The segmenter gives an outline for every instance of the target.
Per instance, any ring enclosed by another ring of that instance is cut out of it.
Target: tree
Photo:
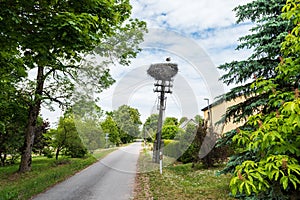
[[[270,1],[262,0],[256,0],[245,5],[239,6],[234,9],[238,18],[237,23],[241,23],[250,19],[256,25],[250,30],[252,34],[239,38],[240,43],[236,49],[238,50],[245,49],[249,49],[253,50],[253,54],[246,60],[239,61],[235,61],[221,65],[219,68],[228,72],[220,78],[227,85],[233,84],[240,85],[234,88],[224,96],[228,102],[239,96],[244,95],[247,99],[247,100],[227,109],[225,121],[229,121],[233,117],[235,121],[239,121],[251,115],[267,104],[268,94],[253,95],[257,92],[251,86],[257,77],[263,77],[267,79],[273,78],[277,75],[275,68],[276,68],[281,55],[280,50],[280,45],[291,26],[289,21],[283,20],[280,16],[282,7],[284,6],[285,0],[274,0]]]
[[[162,139],[174,139],[176,135],[177,135],[179,131],[179,127],[175,125],[164,125],[162,128]]]
[[[53,139],[52,140],[52,146],[56,149],[56,153],[55,155],[57,161],[59,155],[62,150],[64,150],[65,155],[69,155],[72,157],[83,157],[87,152],[87,151],[82,142],[78,134],[73,115],[65,114],[65,116],[60,118],[59,123],[57,129],[51,129],[49,135],[51,135]]]
[[[158,114],[151,114],[146,120],[143,126],[143,137],[149,139],[150,137],[152,141],[153,140],[157,131],[158,121]]]
[[[233,137],[234,144],[242,151],[247,151],[252,150],[254,159],[246,159],[235,167],[234,176],[230,183],[232,193],[247,196],[251,195],[258,199],[297,199],[299,194],[300,178],[300,101],[299,94],[300,84],[299,80],[300,62],[300,38],[299,34],[300,22],[300,5],[298,0],[288,0],[286,4],[283,8],[283,19],[292,20],[295,27],[286,37],[281,46],[281,60],[276,69],[277,74],[274,78],[268,79],[262,77],[258,79],[251,86],[260,94],[269,94],[269,98],[267,102],[268,106],[275,109],[268,112],[260,112],[250,117],[247,123],[250,127],[254,127],[254,130],[237,130],[238,134]]]
[[[24,127],[26,126],[27,114],[26,116],[28,106],[22,97],[22,95],[17,88],[17,84],[22,81],[27,74],[22,64],[22,60],[16,55],[17,51],[13,49],[10,45],[17,45],[7,41],[7,38],[3,38],[0,36],[1,47],[0,52],[0,86],[1,90],[0,93],[0,111],[0,155],[1,165],[4,165],[7,161],[7,155],[11,155],[10,163],[13,163],[15,159],[19,157],[21,148],[24,142]]]
[[[269,80],[275,77],[279,73],[275,70],[282,54],[280,51],[280,46],[291,27],[291,22],[288,20],[283,20],[281,17],[281,10],[286,0],[274,0],[270,1],[262,0],[256,0],[247,4],[236,7],[234,10],[237,14],[238,19],[237,22],[241,23],[250,19],[255,25],[251,30],[252,34],[247,35],[239,39],[240,43],[236,50],[246,49],[250,49],[254,51],[248,59],[240,61],[234,61],[220,66],[219,68],[228,72],[220,78],[227,85],[233,84],[240,85],[233,88],[233,89],[224,96],[227,102],[242,95],[246,97],[246,101],[230,107],[226,110],[226,114],[224,116],[224,121],[227,122],[231,120],[238,122],[258,112],[268,113],[277,109],[268,103],[269,97],[272,93],[270,90],[263,93],[257,93],[257,89],[251,86],[256,80],[259,77]],[[226,173],[234,173],[235,167],[245,160],[250,159],[254,159],[255,152],[248,150],[250,151],[237,152],[233,155],[223,172]],[[231,130],[219,141],[219,145],[232,145],[232,138],[237,134],[237,130]],[[276,79],[276,84],[283,86],[289,84]],[[255,128],[248,125],[246,125],[239,128],[246,130]],[[253,79],[249,79],[249,77],[253,77]],[[291,85],[287,85],[287,87],[291,87]]]
[[[131,7],[128,0],[113,2],[98,0],[58,1],[54,0],[46,1],[39,0],[39,1],[32,0],[26,1],[6,0],[1,2],[0,21],[0,40],[5,48],[1,51],[2,55],[8,48],[9,55],[4,58],[20,58],[22,68],[36,73],[36,79],[27,81],[23,91],[27,98],[28,102],[28,118],[27,125],[25,129],[25,141],[20,164],[19,173],[31,170],[31,152],[35,134],[36,124],[42,102],[56,102],[64,105],[70,97],[74,87],[72,80],[83,77],[79,72],[84,73],[86,78],[89,74],[89,78],[95,82],[91,83],[98,92],[109,86],[113,81],[109,75],[109,70],[99,66],[87,67],[80,71],[82,67],[81,63],[82,59],[82,55],[94,49],[98,46],[98,54],[100,51],[102,56],[110,56],[122,64],[128,64],[128,59],[134,57],[139,49],[137,45],[142,39],[140,33],[144,31],[145,27],[144,23],[137,20],[130,19],[130,15]],[[128,32],[132,38],[125,41]],[[132,34],[135,30],[137,34]],[[118,50],[121,46],[123,50]],[[112,40],[109,38],[117,38]]]
[[[121,140],[123,143],[127,143],[131,141],[135,138],[140,134],[140,125],[142,124],[140,120],[140,114],[138,110],[127,105],[121,105],[117,110],[113,111],[113,118],[115,122],[116,122],[120,132],[120,136]]]
[[[187,120],[189,119],[187,117],[183,117],[179,120],[179,124],[181,124]]]
[[[102,129],[100,124],[94,119],[88,119],[84,120],[84,121],[79,118],[74,117],[76,128],[83,145],[85,146],[90,153],[93,153],[95,149],[103,148],[105,145],[105,135]]]
[[[119,129],[116,122],[114,121],[112,117],[108,115],[105,120],[101,123],[101,128],[102,126],[103,131],[106,135],[107,132],[109,135],[109,141],[118,146],[121,144],[121,140],[120,136]]]
[[[177,160],[184,163],[188,163],[193,162],[195,158],[194,157],[195,145],[193,142],[195,139],[197,128],[197,126],[196,125],[192,123],[188,123],[185,129],[186,130],[180,129],[179,130],[174,139],[179,141],[178,146],[177,148],[180,150],[181,154],[178,158]]]
[[[166,117],[163,123],[163,126],[168,125],[176,125],[176,127],[179,123],[178,124],[178,119],[174,117]]]
[[[200,115],[196,115],[194,118],[195,122],[199,125],[203,123],[203,119]]]
[[[44,151],[45,148],[49,148],[49,139],[50,139],[46,134],[49,129],[50,125],[50,124],[47,120],[43,120],[43,118],[42,117],[38,117],[37,126],[37,128],[35,132],[35,138],[33,148],[33,152],[38,153],[41,155]]]
[[[100,121],[101,121],[104,114],[103,110],[96,104],[96,102],[88,98],[86,99],[78,99],[72,106],[65,114],[67,113],[74,116],[74,121],[79,135],[84,145],[91,153],[95,150],[99,148],[103,148],[105,144],[105,135],[101,127]]]

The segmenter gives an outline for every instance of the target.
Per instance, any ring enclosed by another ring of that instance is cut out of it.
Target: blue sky
[[[142,121],[152,113],[156,112],[155,106],[157,94],[153,93],[153,87],[154,80],[145,73],[150,64],[164,62],[166,57],[171,57],[173,62],[177,63],[179,68],[179,72],[174,81],[174,93],[168,96],[167,103],[166,116],[174,116],[179,118],[183,116],[193,117],[196,114],[202,114],[200,110],[208,104],[203,98],[209,98],[211,102],[216,95],[226,91],[230,88],[216,81],[224,72],[217,70],[217,66],[224,63],[247,58],[249,51],[236,51],[234,50],[238,43],[238,38],[247,34],[252,25],[249,21],[238,25],[234,22],[236,21],[235,14],[232,10],[236,6],[251,2],[250,0],[188,0],[131,0],[132,10],[132,17],[146,21],[149,30],[149,34],[145,36],[145,42],[141,45],[144,50],[134,59],[129,67],[115,66],[111,67],[112,76],[116,79],[116,83],[110,89],[103,92],[100,96],[101,101],[99,105],[105,110],[111,110],[116,109],[118,105],[126,103],[133,107],[138,108],[142,116]],[[55,113],[46,112],[43,108],[44,115],[55,120],[61,113],[58,111]]]

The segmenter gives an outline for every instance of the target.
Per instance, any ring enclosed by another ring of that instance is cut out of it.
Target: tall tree
[[[230,184],[233,194],[253,196],[257,199],[295,199],[299,198],[300,188],[300,101],[299,93],[300,85],[300,37],[299,33],[300,25],[300,4],[299,0],[288,0],[283,9],[283,17],[288,20],[292,19],[295,27],[286,37],[281,46],[282,57],[281,61],[276,69],[277,73],[276,77],[268,80],[264,78],[259,78],[253,86],[259,94],[270,93],[269,99],[267,103],[277,110],[267,113],[262,112],[250,117],[247,123],[255,129],[253,130],[240,130],[233,140],[237,147],[242,151],[246,151],[250,148],[254,153],[255,160],[251,159],[244,161],[237,166]],[[285,84],[279,84],[277,83],[285,82]]]
[[[140,133],[140,125],[142,124],[140,118],[140,114],[138,110],[127,105],[121,105],[117,110],[113,111],[113,118],[116,123],[117,123],[120,133],[121,140],[123,143],[127,143],[131,141],[132,141],[132,139],[137,137]]]
[[[234,9],[238,18],[237,23],[241,23],[250,19],[253,22],[254,26],[251,30],[251,34],[245,36],[240,38],[240,43],[236,50],[245,49],[251,49],[253,53],[248,59],[240,61],[234,61],[220,66],[219,68],[228,72],[220,78],[226,85],[234,84],[238,85],[225,95],[226,100],[229,101],[239,96],[244,95],[247,100],[238,104],[228,108],[224,117],[225,123],[231,120],[238,122],[243,119],[245,119],[255,113],[259,112],[266,113],[270,112],[276,108],[268,103],[271,91],[267,91],[263,93],[258,93],[256,88],[251,86],[259,76],[260,77],[266,80],[276,77],[278,72],[275,70],[281,57],[280,46],[292,25],[291,21],[282,19],[281,14],[281,9],[285,4],[285,0],[273,0],[269,1],[263,0],[256,0],[247,4],[239,6]],[[238,152],[232,156],[230,161],[223,172],[234,172],[236,166],[245,160],[250,159],[255,159],[253,150]],[[237,134],[237,130],[233,130],[229,132],[221,139],[220,144],[232,144],[232,138]],[[290,83],[286,83],[276,78],[276,83],[282,86]],[[253,127],[246,125],[240,129],[253,129]]]
[[[239,96],[244,95],[247,99],[247,100],[229,108],[226,113],[225,120],[228,121],[233,117],[236,122],[251,115],[266,105],[269,94],[263,94],[255,95],[256,93],[255,89],[251,87],[251,85],[257,77],[263,77],[267,79],[274,78],[277,74],[275,70],[281,57],[280,46],[291,27],[291,23],[289,21],[281,19],[281,10],[285,3],[285,0],[273,0],[269,1],[263,0],[256,0],[247,4],[239,6],[234,9],[237,17],[237,23],[241,23],[250,20],[255,26],[250,30],[252,34],[239,38],[240,43],[236,49],[238,50],[245,49],[249,49],[253,50],[252,55],[247,59],[240,61],[235,61],[221,65],[218,68],[227,72],[220,78],[226,85],[234,84],[241,85],[232,89],[225,96],[226,100],[229,101],[234,99]]]
[[[25,141],[23,149],[19,171],[24,172],[31,170],[31,153],[34,140],[36,124],[42,102],[52,102],[65,103],[70,97],[75,84],[71,80],[83,77],[78,73],[81,67],[82,55],[98,47],[97,52],[104,56],[110,56],[122,64],[128,64],[128,59],[134,57],[139,49],[137,45],[141,40],[141,32],[145,29],[145,24],[137,20],[130,19],[130,15],[131,7],[128,0],[116,1],[94,0],[84,0],[60,1],[52,0],[48,1],[42,0],[30,0],[26,1],[10,0],[1,1],[0,20],[0,40],[14,57],[21,57],[23,62],[22,66],[36,75],[35,80],[28,80],[25,88],[29,99],[28,103],[29,107],[28,118],[25,134]],[[109,70],[102,67],[97,66],[84,68],[80,72],[93,81],[92,86],[99,91],[111,84],[112,80],[109,76]],[[130,39],[126,38],[129,32]],[[114,41],[109,38],[116,38]],[[137,34],[132,34],[135,30]],[[118,49],[122,46],[122,50]]]
[[[118,127],[116,122],[114,121],[112,117],[108,115],[105,120],[101,123],[101,128],[102,126],[103,131],[106,135],[107,132],[109,135],[109,139],[112,143],[117,145],[118,147],[121,144],[120,131]]]

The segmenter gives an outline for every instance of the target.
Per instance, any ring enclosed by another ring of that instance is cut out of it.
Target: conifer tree
[[[240,152],[252,150],[255,160],[249,159],[244,161],[236,167],[233,177],[230,183],[232,194],[240,196],[250,196],[251,199],[298,199],[300,191],[300,100],[299,96],[300,80],[300,60],[299,56],[300,50],[300,37],[299,33],[300,23],[300,4],[299,0],[288,0],[282,10],[283,12],[282,17],[285,19],[292,19],[294,27],[289,34],[285,37],[285,41],[281,45],[282,58],[276,69],[277,77],[269,79],[258,78],[252,86],[258,94],[271,93],[267,105],[275,110],[267,113],[261,112],[249,117],[246,123],[254,128],[251,130],[239,130],[237,135],[233,137],[234,144],[238,147]],[[283,82],[286,84],[277,84]]]
[[[249,49],[253,50],[252,55],[247,59],[240,61],[235,61],[221,65],[219,68],[228,72],[220,78],[226,85],[234,84],[238,85],[226,94],[224,98],[228,101],[232,100],[242,95],[246,97],[246,101],[237,104],[228,108],[223,119],[226,123],[231,120],[238,122],[258,112],[267,113],[276,110],[276,106],[268,105],[269,97],[273,91],[268,90],[262,93],[258,93],[256,88],[250,86],[259,78],[269,80],[277,76],[276,68],[281,58],[280,45],[284,40],[285,37],[292,28],[292,23],[288,20],[284,20],[281,16],[281,12],[282,8],[285,4],[285,0],[256,0],[247,4],[238,6],[234,9],[237,17],[237,23],[242,23],[249,20],[254,24],[251,30],[251,34],[244,36],[239,39],[240,43],[236,50]],[[255,161],[258,159],[252,150],[246,151],[238,151],[233,155],[225,168],[221,173],[233,173],[236,166],[247,160],[251,160]],[[228,131],[219,142],[219,145],[232,145],[232,139],[240,129]],[[275,79],[276,83],[280,87],[284,87],[288,88],[293,86],[288,83],[280,79]],[[253,126],[245,125],[239,128],[242,130],[252,130]]]
[[[256,113],[267,114],[277,110],[279,105],[270,103],[269,97],[273,91],[266,88],[258,88],[253,86],[257,79],[272,80],[274,84],[278,85],[277,90],[290,90],[294,87],[293,83],[279,78],[274,79],[278,74],[277,67],[282,58],[282,53],[280,50],[281,44],[290,30],[292,30],[293,24],[290,20],[283,19],[281,15],[282,9],[286,2],[285,0],[256,0],[247,4],[238,6],[234,10],[237,16],[237,23],[242,23],[249,20],[254,24],[250,34],[240,38],[240,43],[236,50],[247,49],[251,49],[253,52],[249,58],[241,61],[235,61],[221,65],[219,68],[228,72],[220,78],[226,85],[234,84],[238,85],[225,95],[225,99],[228,101],[232,100],[239,96],[244,95],[247,101],[242,102],[227,109],[226,114],[223,119],[226,123],[231,120],[238,122]],[[240,133],[240,131],[254,131],[256,128],[249,123],[237,129],[226,133],[223,138],[219,141],[219,145],[231,145],[236,150],[225,168],[219,173],[234,173],[237,166],[239,166],[245,161],[251,161],[258,162],[260,158],[257,153],[255,148],[240,150],[240,146],[236,145],[236,143],[232,143],[234,136]],[[258,89],[266,91],[260,93]],[[289,100],[286,95],[285,100]],[[266,191],[266,193],[270,192],[271,190]]]
[[[247,96],[247,100],[235,106],[230,107],[226,112],[225,121],[229,121],[233,117],[234,121],[238,121],[251,115],[266,104],[269,94],[255,95],[255,90],[250,87],[257,77],[263,77],[267,79],[275,77],[276,75],[275,69],[277,66],[281,56],[280,49],[280,45],[291,28],[291,24],[289,21],[281,19],[281,10],[285,3],[285,0],[256,0],[250,3],[236,7],[234,10],[236,13],[238,24],[251,20],[254,27],[250,30],[251,34],[244,36],[239,39],[240,43],[236,49],[236,50],[247,49],[253,50],[252,55],[247,59],[240,61],[235,61],[221,65],[219,68],[228,72],[220,78],[226,85],[234,84],[238,85],[225,95],[226,100],[229,101],[241,95]]]

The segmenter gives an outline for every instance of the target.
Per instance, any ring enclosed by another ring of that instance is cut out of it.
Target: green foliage
[[[26,75],[24,68],[21,66],[22,62],[17,57],[12,55],[9,47],[5,45],[5,41],[8,39],[4,39],[0,52],[0,89],[1,87],[0,96],[0,111],[0,161],[2,166],[8,163],[13,163],[20,155],[20,150],[23,145],[24,141],[24,129],[26,125],[28,107],[26,103],[22,97],[21,91],[17,87],[18,82],[22,80]]]
[[[187,117],[183,117],[179,120],[179,124],[181,124],[187,120],[189,119]]]
[[[39,116],[37,124],[37,128],[35,132],[35,139],[33,147],[33,152],[35,153],[39,153],[41,156],[44,151],[44,149],[49,149],[49,142],[51,139],[47,133],[48,129],[49,131],[50,123],[47,121],[42,121],[44,120],[40,117]]]
[[[117,110],[113,111],[113,119],[116,123],[119,129],[120,137],[122,143],[126,143],[130,142],[135,138],[139,136],[140,134],[139,126],[142,124],[140,120],[140,114],[138,110],[127,105],[121,105]]]
[[[279,79],[271,80],[277,76],[278,72],[276,68],[282,54],[280,51],[280,46],[288,32],[292,27],[291,21],[282,19],[281,14],[281,9],[285,4],[285,0],[273,0],[269,1],[263,0],[255,0],[244,5],[237,6],[234,10],[237,17],[237,23],[243,23],[249,20],[253,22],[254,27],[250,29],[251,33],[239,39],[240,43],[236,50],[249,49],[253,51],[252,55],[248,58],[241,61],[235,61],[221,65],[219,69],[226,70],[226,74],[220,78],[226,85],[237,84],[230,92],[226,93],[225,98],[227,102],[243,95],[246,99],[245,101],[232,106],[227,109],[223,119],[226,122],[230,121],[237,122],[243,121],[248,117],[258,112],[267,113],[276,111],[277,107],[269,103],[269,96],[273,94],[272,90],[264,90],[264,86],[254,87],[253,86],[257,79],[262,79],[277,85],[283,88],[289,88],[293,86],[289,82],[285,82]],[[218,146],[225,145],[229,145],[235,150],[235,154],[230,159],[223,173],[233,172],[236,166],[249,159],[254,161],[258,160],[255,150],[249,149],[242,151],[232,143],[232,138],[236,135],[237,131],[233,130],[224,135],[218,142]],[[239,129],[249,131],[255,129],[249,125],[246,124]],[[258,89],[264,91],[259,93]]]
[[[191,160],[194,164],[194,165],[199,162],[201,162],[205,168],[215,167],[213,166],[216,164],[221,164],[226,161],[228,157],[230,152],[228,147],[227,145],[221,146],[215,146],[215,142],[218,134],[213,132],[209,132],[209,127],[207,127],[207,122],[203,122],[202,124],[197,127],[196,132],[195,138],[191,146],[193,148],[191,152],[191,153],[193,160]]]
[[[300,47],[299,26],[300,18],[300,5],[298,1],[292,0],[288,0],[286,4],[283,8],[284,12],[282,16],[287,19],[292,19],[295,25],[294,29],[286,37],[281,49],[283,56],[280,63],[276,69],[278,73],[276,77],[269,80],[259,79],[251,86],[259,93],[271,93],[268,103],[270,107],[277,108],[275,111],[271,111],[267,113],[262,112],[252,116],[248,120],[247,124],[254,128],[254,130],[238,130],[233,139],[234,144],[242,151],[251,151],[255,153],[256,160],[248,160],[244,161],[235,168],[234,176],[230,183],[233,194],[253,195],[259,198],[295,198],[300,191],[300,165],[299,161],[300,157],[300,106],[299,89],[300,85],[299,81],[300,61],[299,57]],[[281,81],[285,81],[286,85],[275,84]]]
[[[180,145],[179,148],[181,152],[181,154],[178,158],[177,160],[184,163],[189,163],[194,161],[195,160],[194,153],[196,146],[194,142],[195,136],[196,136],[197,126],[196,126],[192,123],[188,123],[185,130],[181,130],[176,136],[176,137],[174,138],[178,140]]]
[[[203,124],[203,119],[200,115],[196,115],[194,118],[195,121],[198,125]]]
[[[101,127],[96,120],[92,119],[88,119],[83,121],[79,119],[75,118],[74,120],[76,120],[76,127],[82,142],[84,145],[91,153],[95,150],[101,148],[103,148],[105,144],[105,140],[104,137],[105,135]]]
[[[152,141],[152,143],[155,137],[156,131],[157,133],[158,118],[158,114],[151,114],[146,120],[143,126],[143,137],[147,139],[148,141]]]
[[[179,123],[178,124],[178,119],[174,117],[166,117],[163,123],[163,126],[170,125],[176,125],[176,127]]]
[[[164,147],[163,151],[164,155],[174,158],[179,158],[182,153],[180,147],[180,142],[175,140],[167,140],[165,141],[164,139]]]
[[[101,126],[105,135],[107,132],[109,135],[109,141],[118,146],[121,144],[121,140],[120,136],[119,129],[116,123],[111,116],[107,116],[105,120],[101,123]]]
[[[179,127],[175,125],[164,125],[162,128],[162,139],[174,139],[179,130]]]
[[[289,29],[292,27],[290,21],[284,20],[280,17],[282,7],[284,6],[285,0],[273,0],[269,1],[263,0],[256,0],[243,5],[239,6],[234,9],[236,13],[238,23],[248,22],[249,19],[256,25],[250,29],[251,33],[239,39],[240,43],[236,50],[247,49],[251,49],[253,52],[250,57],[241,61],[235,61],[221,65],[219,68],[226,71],[226,74],[221,77],[221,79],[226,85],[234,84],[238,85],[225,95],[224,98],[228,101],[232,100],[239,96],[244,95],[247,99],[247,100],[227,109],[225,117],[225,121],[231,121],[229,120],[239,121],[248,116],[250,116],[258,110],[256,109],[265,107],[270,93],[262,93],[255,96],[256,90],[250,86],[259,77],[266,79],[274,78],[277,73],[275,69],[278,64],[279,58],[281,54],[280,49],[280,45],[283,41]]]
[[[111,61],[120,63],[127,66],[131,60],[140,50],[138,46],[145,31],[145,23],[130,17],[131,7],[128,0],[122,1],[88,0],[72,1],[32,1],[3,0],[1,4],[0,17],[0,40],[1,44],[0,57],[1,69],[7,70],[12,76],[17,75],[17,83],[23,83],[18,85],[20,90],[20,95],[25,102],[29,113],[28,117],[25,121],[25,138],[20,167],[20,172],[30,171],[31,165],[31,153],[35,135],[34,131],[37,126],[36,122],[40,112],[41,104],[46,103],[51,109],[53,101],[63,106],[69,106],[75,98],[74,86],[75,82],[84,87],[88,85],[96,92],[100,92],[111,85],[113,81],[106,66]],[[83,56],[92,52],[108,59],[100,64],[84,61]],[[35,74],[35,79],[20,80],[20,77],[25,77],[28,70]],[[80,95],[90,97],[91,91],[85,90]],[[6,90],[17,87],[12,83],[12,87],[4,88]]]
[[[74,119],[72,115],[67,115],[65,116],[60,118],[59,123],[57,129],[51,129],[49,133],[50,134],[52,138],[52,142],[51,146],[53,146],[56,150],[56,159],[58,159],[59,154],[61,151],[66,155],[73,157],[84,157],[87,152],[86,148],[83,144],[80,138],[75,125]]]

